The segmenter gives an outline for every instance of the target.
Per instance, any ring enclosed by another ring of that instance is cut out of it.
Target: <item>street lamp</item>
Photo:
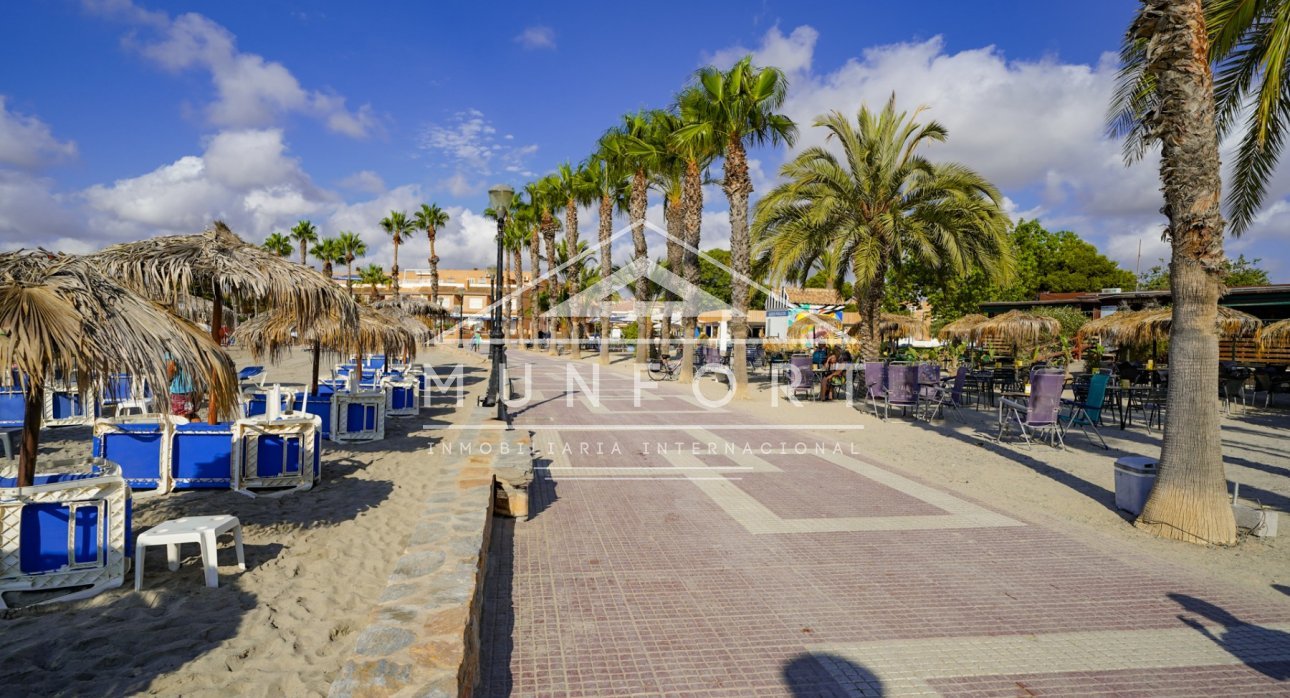
[[[490,336],[492,360],[486,406],[497,406],[497,419],[506,421],[504,397],[505,388],[502,384],[502,368],[506,361],[503,330],[502,299],[504,288],[504,272],[503,252],[505,222],[514,196],[514,189],[505,184],[492,187],[489,191],[489,203],[496,216],[497,224],[495,280],[494,305],[492,312],[493,321]]]

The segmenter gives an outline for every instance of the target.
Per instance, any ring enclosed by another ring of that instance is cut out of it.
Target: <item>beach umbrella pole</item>
[[[220,339],[220,332],[223,322],[223,302],[222,291],[217,281],[213,286],[213,302],[210,331],[212,339],[217,346],[221,346]],[[208,424],[213,425],[218,424],[218,416],[216,408],[216,396],[213,388],[208,403]],[[217,369],[212,366],[211,379],[211,386],[215,386],[217,382]]]
[[[26,394],[24,420],[20,448],[18,483],[18,487],[28,487],[33,485],[36,465],[38,441],[44,405],[44,391],[43,384],[29,383],[29,388]]]
[[[318,391],[318,379],[320,367],[320,340],[314,340],[312,344],[313,355],[312,358],[312,374],[310,388],[310,394],[317,397]]]

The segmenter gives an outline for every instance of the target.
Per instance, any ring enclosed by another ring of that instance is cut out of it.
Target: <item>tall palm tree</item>
[[[268,236],[262,245],[264,249],[280,257],[286,257],[290,255],[293,250],[291,239],[281,233],[275,232]]]
[[[596,193],[588,177],[585,164],[572,165],[566,162],[559,165],[556,173],[559,194],[565,209],[565,224],[566,244],[571,249],[578,249],[578,206],[589,205],[596,200]],[[568,324],[571,349],[574,359],[580,358],[579,328],[581,324],[577,319],[571,318]],[[571,269],[565,272],[565,283],[567,296],[572,297],[580,290],[577,286],[580,276]]]
[[[503,238],[504,249],[509,253],[511,268],[512,290],[508,297],[508,315],[516,318],[515,334],[518,338],[521,334],[522,323],[519,316],[523,313],[523,297],[516,292],[523,286],[523,270],[522,253],[529,241],[531,233],[524,223],[515,214],[523,205],[522,196],[518,194],[514,197],[506,223]]]
[[[598,241],[600,258],[599,278],[607,278],[612,272],[612,247],[611,242],[614,211],[626,209],[627,178],[612,155],[602,145],[591,158],[587,167],[587,174],[599,204]],[[599,359],[602,364],[610,363],[608,340],[611,332],[611,320],[607,306],[602,306],[600,325]]]
[[[290,236],[292,240],[296,241],[299,247],[302,265],[307,265],[307,249],[308,245],[317,241],[318,237],[316,228],[308,219],[301,219],[290,231]]]
[[[310,254],[316,259],[322,262],[322,273],[330,280],[333,275],[333,263],[343,261],[345,255],[341,249],[338,238],[321,238],[310,250]]]
[[[603,135],[599,143],[601,149],[609,155],[612,163],[630,176],[629,187],[628,212],[634,247],[634,259],[648,258],[645,225],[651,174],[655,171],[659,162],[666,154],[650,136],[654,128],[652,121],[658,114],[654,112],[639,111],[624,116],[621,124]],[[652,322],[647,310],[637,321],[639,331],[635,355],[636,363],[647,362]],[[633,293],[638,303],[643,302],[650,294],[648,278],[637,278]]]
[[[414,228],[413,221],[408,218],[405,212],[399,211],[391,211],[389,215],[380,221],[381,228],[392,238],[393,246],[393,263],[391,268],[392,288],[394,297],[398,298],[400,294],[398,257],[399,247]]]
[[[357,258],[365,255],[367,251],[365,243],[357,234],[347,231],[341,231],[337,238],[337,246],[341,254],[341,259],[346,265],[346,283],[347,289],[353,296],[353,277],[352,264]]]
[[[1254,139],[1243,142],[1234,189],[1237,227],[1247,221],[1279,151],[1287,112],[1279,106],[1285,99],[1286,3],[1185,0],[1145,0],[1126,35],[1122,55],[1124,70],[1113,113],[1112,129],[1127,133],[1131,160],[1135,136],[1161,145],[1160,175],[1169,225],[1172,310],[1168,407],[1157,480],[1136,525],[1160,536],[1200,543],[1227,545],[1236,543],[1236,526],[1227,495],[1217,400],[1219,352],[1215,321],[1224,268],[1219,131],[1222,118],[1234,115],[1238,104],[1219,103],[1228,113],[1216,108],[1214,78],[1209,61],[1217,48],[1235,63],[1220,73],[1219,98],[1246,93],[1257,76],[1266,80],[1252,118]],[[1250,30],[1221,24],[1206,29],[1205,7],[1239,11]],[[1274,4],[1280,22],[1265,23]],[[1242,160],[1253,163],[1242,178]],[[1265,101],[1278,106],[1265,112]]]
[[[449,221],[449,214],[436,204],[422,204],[420,209],[414,214],[414,223],[416,228],[426,232],[430,249],[429,256],[431,287],[431,303],[438,303],[439,291],[439,285],[438,266],[439,258],[436,253],[435,243],[437,230],[447,225]]]
[[[665,258],[670,269],[677,274],[681,273],[683,245],[682,214],[682,188],[684,172],[684,163],[675,150],[674,137],[682,122],[677,114],[661,110],[651,112],[651,126],[646,136],[650,151],[656,154],[651,180],[652,185],[662,194],[665,226]],[[665,306],[667,314],[660,321],[660,354],[669,355],[672,330],[671,309]],[[676,293],[665,289],[660,298],[667,301],[676,301]]]
[[[559,295],[556,287],[558,283],[556,270],[559,266],[556,261],[556,248],[555,235],[561,226],[553,211],[563,204],[558,177],[552,173],[537,181],[532,193],[539,208],[539,225],[548,259],[548,273],[545,283],[547,298],[554,305],[554,299]],[[559,353],[558,342],[549,341],[549,353],[555,355]],[[550,339],[555,340],[555,328],[549,327]]]
[[[382,267],[376,264],[371,264],[359,270],[359,283],[370,285],[371,300],[376,301],[378,298],[377,286],[391,283],[391,276],[385,273]]]
[[[701,225],[703,202],[703,181],[705,173],[717,154],[716,144],[699,133],[689,134],[689,138],[678,138],[674,131],[670,145],[683,164],[680,206],[682,236],[686,244],[681,257],[681,276],[688,282],[697,286],[699,282],[698,250],[701,240]],[[697,317],[684,317],[682,331],[684,340],[679,382],[692,383],[693,375]],[[695,103],[702,105],[703,95],[697,88],[686,89],[678,98],[677,104],[681,126],[695,122],[702,118],[703,112],[695,107]]]
[[[854,124],[837,111],[816,119],[814,125],[828,130],[828,140],[840,145],[840,154],[823,147],[810,147],[782,167],[780,173],[786,182],[776,187],[757,206],[755,224],[759,252],[773,278],[802,280],[822,266],[835,289],[840,291],[849,274],[855,277],[853,296],[861,317],[860,350],[867,360],[879,356],[878,318],[888,272],[898,264],[916,264],[961,275],[980,267],[993,279],[1006,280],[1012,265],[1001,193],[983,177],[959,163],[932,163],[917,152],[922,145],[947,139],[944,127],[933,121],[921,125],[904,112],[897,112],[893,95],[879,114],[862,105]]]
[[[677,142],[696,140],[715,144],[723,157],[723,188],[728,198],[731,230],[732,298],[735,314],[731,324],[734,346],[732,358],[736,397],[746,397],[748,389],[745,345],[748,333],[747,318],[749,293],[748,280],[751,274],[748,217],[750,196],[753,190],[747,163],[746,146],[785,143],[791,145],[796,135],[796,126],[787,116],[777,113],[787,94],[787,79],[778,68],[758,68],[752,65],[749,55],[725,72],[711,66],[702,68],[696,73],[695,96],[688,100],[690,119],[677,134]]]

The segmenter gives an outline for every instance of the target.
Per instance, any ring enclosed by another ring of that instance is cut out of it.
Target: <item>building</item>
[[[458,316],[466,326],[487,325],[490,321],[489,308],[493,302],[493,275],[491,269],[439,269],[439,303],[455,320]],[[402,269],[399,275],[400,294],[407,296],[412,295],[430,299],[432,295],[430,270],[426,268]],[[513,331],[528,305],[530,294],[524,293],[522,303],[508,303],[503,306],[503,313],[507,319],[507,325]],[[523,272],[518,287],[512,274],[508,270],[503,279],[503,296],[509,295],[532,281],[532,274],[527,271]],[[361,296],[370,296],[372,292],[371,285],[361,284],[354,278],[354,292]],[[376,296],[387,297],[393,292],[389,285],[377,285]],[[333,277],[337,283],[344,285],[348,279],[343,274]]]

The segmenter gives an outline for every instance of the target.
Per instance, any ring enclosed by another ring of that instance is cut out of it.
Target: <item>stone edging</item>
[[[473,443],[473,453],[458,452],[425,464],[440,471],[422,515],[415,523],[403,555],[396,563],[385,590],[369,617],[369,625],[357,635],[353,652],[329,690],[330,697],[415,695],[420,696],[445,696],[471,695],[479,678],[480,625],[486,559],[492,527],[495,487],[494,468],[512,469],[532,461],[527,449],[528,433],[493,429],[466,429],[454,435],[462,443]],[[490,408],[474,407],[469,414],[468,424],[484,424],[494,412]]]

